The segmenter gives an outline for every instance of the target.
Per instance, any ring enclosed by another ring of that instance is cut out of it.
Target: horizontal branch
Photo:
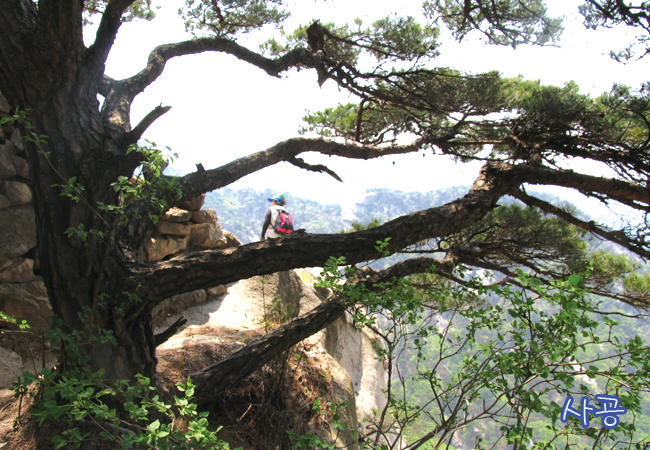
[[[303,161],[299,162],[296,156],[304,152],[316,152],[326,155],[365,160],[377,158],[388,155],[405,154],[418,151],[428,142],[424,140],[419,140],[409,145],[385,147],[362,146],[354,144],[345,144],[313,138],[293,138],[279,143],[264,151],[259,152],[240,158],[215,169],[193,172],[178,179],[178,186],[182,193],[182,199],[188,199],[229,185],[245,176],[280,162],[287,161],[306,169],[327,173],[340,181],[339,176],[325,166],[308,164]],[[127,231],[129,241],[135,249],[141,240],[154,227],[150,220],[130,220]],[[129,205],[124,213],[129,217],[147,217],[149,206],[149,199],[142,199]],[[162,198],[170,205],[174,205],[178,201],[175,193],[169,191],[157,193],[157,198]]]
[[[223,284],[257,275],[266,274],[302,267],[324,266],[331,256],[345,257],[347,265],[378,258],[377,242],[390,238],[386,251],[393,253],[423,240],[449,235],[478,221],[494,207],[499,199],[514,187],[508,182],[504,183],[486,166],[470,191],[467,195],[445,205],[403,216],[377,227],[351,234],[322,235],[302,233],[295,233],[285,238],[262,241],[231,249],[206,251],[186,254],[182,256],[150,265],[139,265],[132,267],[132,283],[143,283],[137,292],[151,307],[163,299],[175,294],[216,284]]]
[[[390,240],[386,250],[393,253],[422,241],[451,235],[475,223],[493,209],[501,197],[508,194],[516,194],[523,183],[547,184],[605,193],[613,199],[633,199],[640,202],[650,202],[650,193],[645,189],[627,182],[590,176],[528,164],[512,165],[501,163],[485,164],[471,191],[465,196],[439,207],[417,212],[397,218],[377,227],[351,234],[324,235],[301,233],[294,233],[288,237],[257,242],[233,249],[198,252],[150,265],[132,267],[132,280],[146,280],[139,292],[146,303],[155,304],[165,298],[175,294],[216,284],[223,284],[257,275],[304,267],[323,266],[331,256],[345,258],[348,265],[379,258],[376,246],[378,241]],[[229,178],[259,164],[263,167],[279,156],[270,151],[243,158],[219,169],[191,174],[180,179],[185,192],[201,192],[221,183],[228,184],[232,182]],[[322,146],[321,151],[344,155],[357,150],[366,156],[374,154],[370,148],[357,148],[315,140]],[[223,173],[223,178],[214,179],[215,173]],[[197,184],[202,180],[202,188]]]
[[[296,157],[298,155],[305,152],[315,152],[325,155],[342,157],[350,159],[361,159],[366,160],[378,158],[389,155],[406,154],[416,152],[423,148],[428,142],[424,139],[420,139],[408,145],[397,145],[388,147],[366,146],[350,143],[340,143],[319,138],[292,138],[281,142],[265,150],[235,160],[220,167],[202,172],[191,173],[179,179],[179,185],[184,197],[188,198],[226,186],[248,175],[280,162],[285,161],[305,169],[326,172],[340,181],[336,174],[324,166],[320,165],[311,165]]]
[[[650,205],[650,189],[630,182],[609,178],[586,175],[570,170],[552,169],[541,165],[529,164],[510,165],[498,164],[504,176],[510,176],[522,183],[559,186],[575,189],[587,195],[600,194],[606,195],[609,199],[621,202],[644,212]]]

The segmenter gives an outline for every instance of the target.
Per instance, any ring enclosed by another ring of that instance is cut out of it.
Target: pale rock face
[[[377,411],[383,409],[387,400],[381,390],[388,386],[383,362],[378,360],[373,345],[378,343],[375,335],[365,327],[361,332],[355,328],[348,314],[341,318],[326,329],[325,338],[325,348],[341,365],[349,373],[353,383],[357,407],[357,412],[361,421],[372,416]]]
[[[164,236],[157,236],[145,241],[140,253],[141,259],[145,262],[152,262],[159,261],[166,257],[180,252],[186,250],[189,240],[189,236],[180,237]]]
[[[190,214],[192,214],[192,221],[196,223],[217,223],[218,221],[217,213],[212,209],[208,209],[206,210],[194,211]]]
[[[224,294],[214,296],[209,288],[206,301],[167,318],[155,332],[162,332],[182,315],[189,321],[179,333],[157,348],[158,360],[171,358],[179,352],[191,352],[190,348],[210,346],[238,350],[258,332],[273,300],[280,299],[285,310],[293,317],[304,314],[320,304],[322,299],[312,285],[313,277],[307,270],[282,272],[262,277],[255,277],[228,285]],[[382,363],[378,361],[372,345],[375,337],[357,331],[349,321],[343,319],[340,323],[332,324],[333,330],[322,331],[304,341],[308,348],[304,355],[332,378],[334,385],[327,401],[347,402],[349,406],[338,411],[347,430],[330,438],[337,441],[339,447],[355,448],[356,440],[349,430],[358,430],[358,422],[384,406],[386,400],[381,390],[386,384],[386,372]],[[330,354],[328,347],[332,347],[334,354]]]
[[[162,219],[162,220],[172,222],[180,222],[178,223],[186,222],[190,220],[192,216],[192,212],[180,208],[174,207],[166,212]]]

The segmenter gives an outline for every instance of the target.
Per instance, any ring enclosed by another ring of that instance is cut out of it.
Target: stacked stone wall
[[[37,244],[34,209],[32,203],[29,168],[25,157],[23,141],[20,129],[9,120],[0,129],[0,310],[19,320],[26,320],[35,330],[49,327],[48,317],[53,315],[40,273],[37,253]],[[237,238],[231,233],[223,231],[214,210],[201,210],[205,195],[182,202],[178,207],[170,209],[156,225],[151,237],[147,239],[138,254],[140,262],[151,263],[171,258],[188,251],[233,247],[241,245]],[[153,312],[154,324],[159,323],[166,317],[214,296],[224,294],[224,286],[216,286],[205,290],[193,291],[166,299]],[[0,118],[12,118],[12,109],[0,92]],[[0,326],[8,325],[0,322]]]
[[[216,212],[212,209],[202,210],[205,194],[180,203],[177,207],[171,208],[157,223],[151,237],[145,241],[139,253],[139,259],[143,262],[155,262],[175,257],[185,252],[234,247],[241,245],[237,238],[231,233],[223,231]],[[159,326],[167,317],[178,313],[187,308],[204,302],[210,298],[224,294],[227,289],[222,285],[189,292],[171,297],[165,300],[153,310],[153,326]]]
[[[15,127],[13,121],[7,121],[0,129],[0,310],[11,316],[28,321],[32,327],[42,328],[48,325],[47,317],[52,315],[46,291],[41,278],[36,249],[35,213],[32,204],[29,169],[24,152],[23,140],[19,129]],[[0,92],[0,118],[11,118],[11,108]]]

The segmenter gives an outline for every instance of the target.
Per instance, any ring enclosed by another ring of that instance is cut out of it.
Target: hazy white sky
[[[271,78],[263,72],[228,55],[207,54],[179,57],[169,62],[163,75],[137,98],[133,106],[133,124],[159,103],[173,108],[148,130],[144,137],[162,146],[169,146],[181,156],[173,165],[184,172],[195,170],[195,164],[201,162],[208,169],[271,146],[282,140],[295,137],[305,110],[316,110],[351,100],[329,80],[319,89],[314,72],[292,70],[280,79]],[[587,31],[581,26],[576,0],[548,0],[551,15],[567,15],[566,26],[559,48],[519,47],[515,49],[490,46],[468,40],[461,43],[444,42],[437,64],[475,72],[497,69],[507,76],[523,75],[550,84],[560,85],[574,79],[585,93],[597,94],[610,88],[614,81],[636,86],[647,80],[650,58],[626,66],[612,61],[607,55],[610,49],[620,49],[628,39],[620,30]],[[345,183],[339,183],[327,175],[303,171],[287,163],[282,163],[248,176],[231,186],[237,188],[272,189],[305,198],[334,203],[339,203],[364,189],[382,187],[407,191],[428,191],[442,187],[471,184],[476,176],[479,164],[455,164],[447,158],[417,155],[396,156],[376,161],[355,161],[305,154],[305,161],[326,164],[341,176]],[[183,0],[167,0],[154,21],[127,23],[122,26],[107,65],[107,74],[115,78],[129,77],[144,67],[149,51],[157,45],[192,38],[184,32],[182,21],[176,13]],[[367,24],[390,13],[419,14],[421,1],[319,0],[287,2],[292,15],[284,28],[291,30],[298,24],[318,19],[322,22],[351,22],[357,16]],[[257,49],[254,35],[250,40],[250,47]]]

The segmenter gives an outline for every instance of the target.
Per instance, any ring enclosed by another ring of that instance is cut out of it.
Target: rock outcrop
[[[186,251],[202,250],[228,247],[233,246],[233,242],[229,242],[221,228],[216,212],[210,209],[201,211],[205,195],[200,196],[183,202],[177,207],[171,208],[158,222],[155,226],[153,234],[149,239],[145,241],[140,251],[139,259],[144,262],[155,262],[176,256]]]

